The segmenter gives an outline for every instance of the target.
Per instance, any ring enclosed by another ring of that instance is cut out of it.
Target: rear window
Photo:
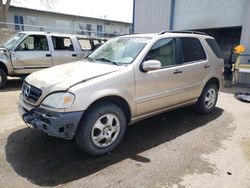
[[[206,41],[214,53],[218,58],[223,58],[223,55],[218,44],[217,43],[215,39],[206,39]]]
[[[181,38],[180,39],[182,44],[183,56],[184,63],[189,62],[204,60],[206,60],[206,54],[199,40],[200,39],[188,37],[183,37]]]

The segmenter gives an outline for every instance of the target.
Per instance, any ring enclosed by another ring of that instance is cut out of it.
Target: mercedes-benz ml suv
[[[190,32],[163,32],[158,34],[138,34],[116,37],[107,42],[88,56],[85,60],[57,66],[33,73],[24,80],[19,103],[19,112],[25,123],[31,127],[41,130],[49,135],[66,139],[75,139],[80,148],[90,155],[101,155],[113,150],[122,141],[127,126],[146,118],[176,108],[193,104],[198,113],[209,114],[215,107],[220,86],[220,81],[223,69],[223,60],[218,46],[214,38],[202,33]]]

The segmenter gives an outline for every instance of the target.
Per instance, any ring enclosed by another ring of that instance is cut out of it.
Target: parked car
[[[193,104],[198,113],[209,114],[215,107],[220,86],[220,81],[223,69],[223,60],[218,46],[214,38],[204,34],[182,33],[167,33],[163,32],[159,34],[139,34],[123,36],[112,39],[90,54],[84,61],[62,65],[33,73],[26,78],[23,85],[19,103],[19,112],[25,123],[46,133],[51,136],[60,137],[66,139],[75,139],[80,148],[90,155],[101,155],[111,151],[120,143],[124,136],[127,126],[146,118],[173,109]]]
[[[35,71],[39,70],[53,66],[79,60],[87,56],[91,52],[105,42],[107,40],[100,38],[89,37],[78,35],[70,35],[60,34],[45,32],[20,32],[11,38],[0,50],[0,89],[5,87],[7,83],[7,76],[23,76],[31,73]]]

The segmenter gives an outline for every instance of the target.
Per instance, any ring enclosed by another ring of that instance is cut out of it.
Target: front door
[[[12,54],[12,57],[13,67],[16,74],[28,74],[37,70],[50,67],[51,65],[51,52],[48,45],[48,41],[46,36],[44,35],[29,35],[19,44]]]
[[[62,64],[72,62],[77,61],[77,57],[76,48],[75,50],[71,39],[70,38],[70,37],[57,36],[53,36],[51,37],[53,45],[52,58],[52,62],[53,66]]]
[[[134,70],[136,71],[135,76],[136,81],[135,94],[137,109],[137,115],[141,115],[145,114],[166,108],[178,104],[180,100],[181,92],[181,87],[182,71],[180,66],[178,66],[177,61],[178,52],[177,51],[177,43],[175,38],[164,38],[166,39],[161,39],[155,43],[147,55],[145,60],[158,60],[161,62],[162,68],[159,70],[152,71],[144,73],[139,70]]]

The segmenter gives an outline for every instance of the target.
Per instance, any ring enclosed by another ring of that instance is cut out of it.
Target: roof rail
[[[163,31],[157,34],[160,35],[167,33],[180,33],[195,34],[204,35],[208,35],[208,34],[204,32],[194,31]]]
[[[166,31],[162,31],[157,34],[160,35],[171,32],[172,31],[168,31],[164,30]]]

